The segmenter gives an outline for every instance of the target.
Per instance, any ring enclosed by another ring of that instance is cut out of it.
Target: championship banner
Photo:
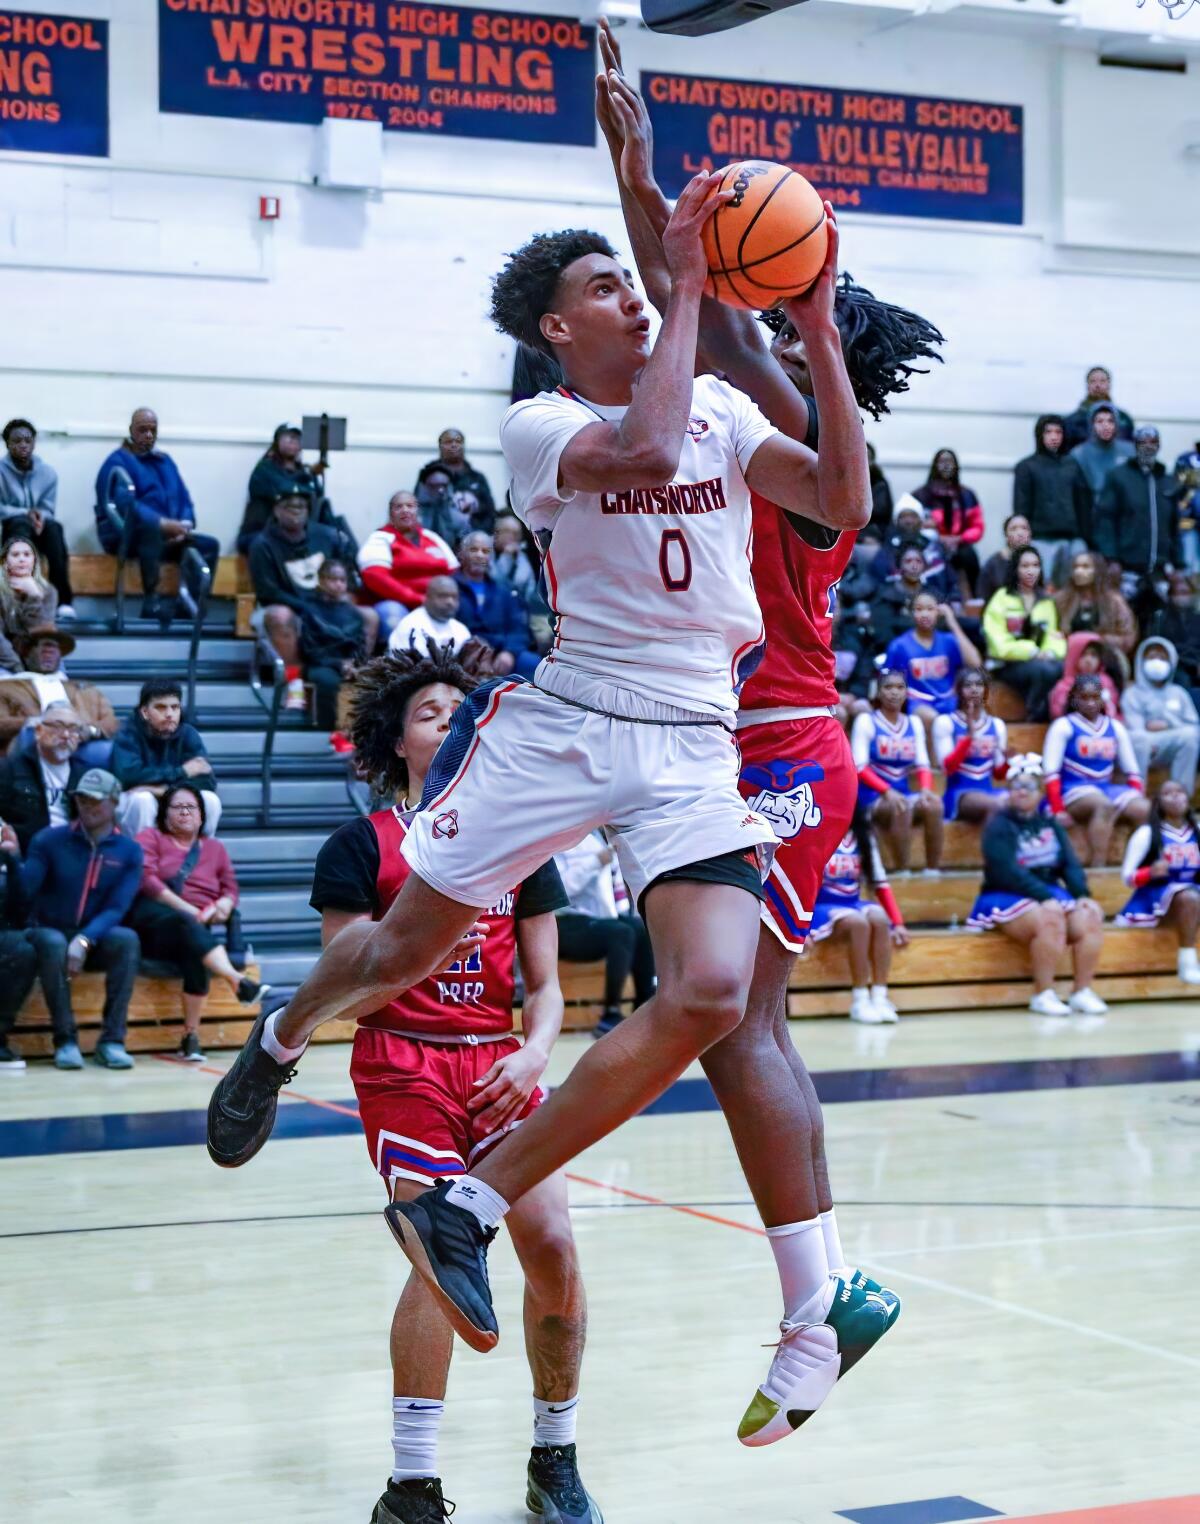
[[[83,19],[0,9],[0,150],[82,155],[104,157],[108,155],[108,22],[100,19]]]
[[[395,0],[159,0],[160,109],[166,112],[312,124],[330,116],[382,122],[384,129],[587,146],[594,145],[594,27],[573,19],[450,5],[405,4]]]
[[[1023,221],[1023,107],[837,88],[642,72],[640,82],[654,131],[654,170],[666,194],[675,197],[694,174],[744,158],[784,163],[804,175],[835,208],[894,215],[1017,224]]]

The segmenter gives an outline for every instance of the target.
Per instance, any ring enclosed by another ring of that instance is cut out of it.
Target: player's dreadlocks
[[[909,389],[908,376],[929,373],[911,362],[917,359],[943,360],[932,346],[946,342],[938,328],[920,315],[876,298],[873,293],[857,284],[849,274],[843,273],[837,285],[834,316],[841,338],[846,365],[856,402],[876,419],[889,410],[888,398]],[[761,313],[761,321],[777,335],[788,321],[781,309]]]
[[[401,737],[408,707],[417,691],[435,684],[445,684],[470,694],[482,678],[474,669],[483,649],[473,642],[464,649],[461,659],[453,658],[449,644],[426,657],[413,652],[378,657],[357,670],[354,679],[350,733],[359,767],[380,793],[390,796],[409,785],[407,762],[395,753],[395,742]]]
[[[615,257],[615,251],[602,235],[588,230],[569,229],[553,233],[539,234],[510,256],[507,266],[493,279],[491,317],[497,328],[514,339],[544,353],[549,352],[549,347],[539,328],[540,319],[552,304],[562,271],[578,259],[592,253]]]

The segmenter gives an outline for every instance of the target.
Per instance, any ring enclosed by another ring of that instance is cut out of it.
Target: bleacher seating
[[[245,638],[254,601],[239,558],[223,557],[206,617],[197,670],[196,717],[212,758],[225,808],[220,831],[241,882],[243,927],[255,953],[252,973],[280,990],[292,988],[303,978],[319,954],[319,919],[308,905],[313,862],[326,835],[353,814],[344,762],[331,751],[327,734],[310,729],[303,717],[282,714],[273,752],[270,823],[263,820],[261,775],[266,711],[250,682],[254,648]],[[923,878],[920,833],[914,834],[913,876],[892,881],[913,939],[894,959],[890,991],[901,1012],[1023,1007],[1029,998],[1028,974],[1020,951],[1000,935],[972,933],[963,926],[979,886],[978,830],[953,821],[946,826],[944,870],[939,878]],[[178,623],[165,633],[152,623],[129,617],[123,635],[112,632],[114,561],[96,555],[71,557],[79,617],[70,673],[101,684],[121,715],[132,708],[145,675],[168,673],[182,677],[188,656],[188,632]],[[1108,928],[1097,990],[1108,999],[1181,998],[1187,991],[1175,978],[1175,944],[1170,934]],[[849,1000],[843,951],[822,943],[797,964],[788,1001],[792,1017],[846,1015]],[[130,1012],[130,1049],[173,1051],[179,1032],[179,983],[147,975],[140,978]],[[599,963],[561,966],[568,1029],[589,1029],[600,1012],[603,968]],[[205,1047],[234,1047],[242,1042],[254,1017],[215,980],[201,1033]],[[1127,832],[1117,829],[1108,866],[1090,871],[1091,890],[1109,916],[1127,897],[1117,869]],[[45,1004],[35,994],[16,1028],[17,1041],[28,1054],[50,1050]],[[86,1050],[102,1004],[102,977],[88,974],[75,983],[75,1001]],[[1009,724],[1011,750],[1040,750],[1045,728],[1015,720]],[[346,1040],[353,1030],[347,1023],[329,1023],[317,1035],[322,1040]],[[992,696],[998,713],[1018,713],[1001,683]],[[137,567],[127,567],[127,588],[139,591]]]

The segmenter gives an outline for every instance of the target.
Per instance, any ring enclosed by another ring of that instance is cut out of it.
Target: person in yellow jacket
[[[1012,557],[1005,585],[991,597],[983,614],[983,628],[989,657],[1004,663],[997,675],[1021,694],[1029,721],[1047,721],[1049,693],[1062,674],[1067,641],[1059,629],[1057,610],[1044,585],[1041,557],[1035,549],[1029,546]]]

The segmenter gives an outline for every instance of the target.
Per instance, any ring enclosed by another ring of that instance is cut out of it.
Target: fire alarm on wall
[[[280,199],[276,196],[259,196],[259,212],[260,220],[277,220],[280,215]]]

